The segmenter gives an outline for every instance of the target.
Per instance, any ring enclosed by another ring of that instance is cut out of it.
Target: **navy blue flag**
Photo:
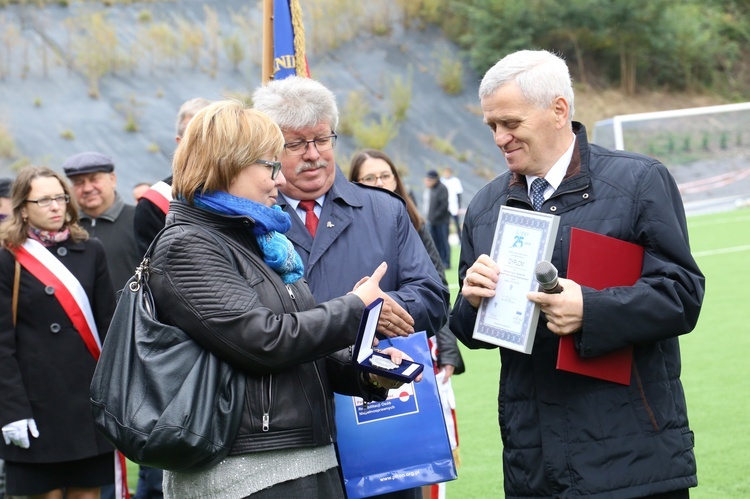
[[[295,52],[295,37],[304,42],[304,32],[301,28],[301,18],[298,23],[299,29],[295,30],[293,21],[292,8],[291,3],[299,0],[274,0],[273,28],[274,38],[274,59],[273,78],[277,80],[286,78],[287,76],[297,75],[297,59],[300,58],[304,65],[304,74],[298,75],[308,77],[309,75],[305,54]]]

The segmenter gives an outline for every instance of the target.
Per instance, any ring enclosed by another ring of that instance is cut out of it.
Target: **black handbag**
[[[204,348],[179,328],[160,323],[156,317],[153,299],[148,285],[150,256],[156,241],[171,225],[158,234],[147,251],[141,264],[121,292],[90,387],[90,395],[96,428],[131,461],[161,469],[185,471],[197,471],[216,464],[227,455],[236,436],[244,407],[245,376]],[[206,229],[228,253],[227,245]]]

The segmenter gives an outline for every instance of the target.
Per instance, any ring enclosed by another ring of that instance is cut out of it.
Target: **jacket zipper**
[[[272,384],[273,376],[272,374],[268,376],[268,405],[266,410],[265,400],[263,404],[262,427],[262,431],[267,433],[270,429],[270,410],[272,406]],[[261,384],[265,384],[265,375],[262,379],[263,383]]]
[[[325,402],[327,398],[325,393],[324,384],[318,368],[317,362],[312,362],[316,375],[317,376],[323,397],[323,405],[326,422],[330,425],[329,413],[327,405]],[[297,303],[295,294],[290,284],[285,284],[289,294],[293,302],[294,309],[299,312],[299,308]],[[332,442],[332,436],[329,440]]]

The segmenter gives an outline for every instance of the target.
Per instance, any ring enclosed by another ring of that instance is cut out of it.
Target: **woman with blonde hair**
[[[227,457],[217,465],[196,473],[164,471],[164,496],[185,499],[193,497],[232,498],[344,497],[335,450],[334,391],[371,400],[384,400],[388,389],[401,384],[361,372],[349,359],[363,310],[380,295],[379,282],[387,266],[373,261],[374,274],[348,295],[317,305],[303,277],[302,261],[285,235],[292,221],[276,204],[279,187],[286,183],[279,160],[285,142],[280,129],[268,116],[234,101],[219,101],[199,111],[190,122],[173,158],[173,198],[166,221],[166,228],[153,247],[150,284],[160,321],[180,328],[221,359],[229,363],[247,379],[241,424]],[[396,349],[386,349],[397,364],[403,355]]]
[[[12,187],[12,213],[0,226],[0,326],[0,424],[4,438],[0,445],[0,457],[6,461],[6,495],[53,499],[94,499],[99,497],[101,486],[114,483],[114,449],[95,429],[89,399],[89,388],[100,349],[115,306],[115,299],[102,245],[78,225],[78,212],[64,177],[47,168],[28,166],[21,170]]]

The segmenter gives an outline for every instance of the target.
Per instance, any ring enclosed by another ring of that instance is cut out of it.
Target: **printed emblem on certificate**
[[[501,268],[495,296],[491,298],[484,298],[480,305],[473,335],[475,339],[528,354],[532,351],[540,311],[538,306],[526,298],[527,291],[539,291],[534,271],[537,263],[543,260],[550,260],[552,253],[559,223],[558,216],[527,210],[523,210],[502,206],[499,215],[490,256]]]

